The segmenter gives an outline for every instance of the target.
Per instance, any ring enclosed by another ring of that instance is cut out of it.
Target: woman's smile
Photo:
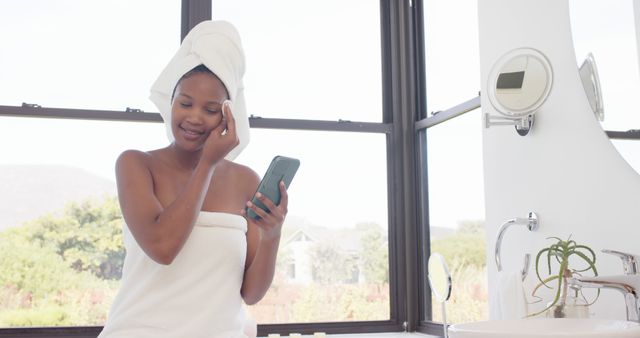
[[[205,131],[200,129],[186,126],[182,125],[179,125],[180,130],[182,130],[184,135],[185,139],[192,141],[196,141],[204,135],[205,135]]]

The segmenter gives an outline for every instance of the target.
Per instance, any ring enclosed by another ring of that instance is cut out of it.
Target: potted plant
[[[533,290],[532,296],[541,300],[542,299],[535,294],[542,285],[552,290],[551,282],[554,282],[556,289],[554,299],[541,311],[534,313],[528,316],[535,316],[546,312],[550,317],[559,318],[570,317],[572,314],[568,307],[572,307],[574,311],[576,306],[581,306],[586,311],[588,306],[594,303],[597,299],[599,295],[599,289],[594,300],[590,302],[586,300],[581,290],[569,290],[568,279],[575,276],[581,276],[585,273],[591,273],[596,277],[598,274],[595,264],[596,260],[596,256],[594,251],[586,245],[582,245],[577,243],[569,237],[566,241],[556,237],[550,237],[546,239],[554,239],[556,242],[542,249],[537,253],[535,267],[536,265],[536,274],[539,282]],[[540,267],[541,263],[546,265],[548,276],[544,279],[540,273]]]

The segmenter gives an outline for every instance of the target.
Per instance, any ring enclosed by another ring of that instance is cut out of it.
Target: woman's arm
[[[268,213],[249,202],[246,205],[259,215],[260,219],[256,220],[246,216],[245,210],[242,212],[248,220],[249,228],[247,235],[248,246],[247,265],[245,271],[241,293],[245,303],[251,305],[256,303],[264,297],[272,282],[274,274],[277,255],[281,234],[281,229],[287,213],[288,197],[284,183],[280,182],[279,186],[282,198],[278,206],[264,196],[260,195],[256,195],[261,202],[269,209]]]
[[[121,154],[116,163],[116,172],[119,200],[124,219],[139,245],[150,258],[161,264],[170,264],[179,252],[189,235],[200,211],[214,170],[214,164],[199,163],[187,183],[184,189],[171,204],[164,208],[155,195],[151,173],[145,159],[148,155],[141,152],[128,150]]]

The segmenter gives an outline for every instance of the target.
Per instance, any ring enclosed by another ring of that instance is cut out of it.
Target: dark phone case
[[[258,187],[257,192],[259,192],[274,202],[274,204],[279,205],[281,197],[279,186],[279,181],[284,181],[286,188],[288,188],[300,164],[299,160],[283,156],[276,156],[273,159]],[[255,199],[255,193],[251,203],[266,211],[267,207],[256,198]],[[259,219],[259,217],[252,209],[247,208],[247,215],[254,219]]]

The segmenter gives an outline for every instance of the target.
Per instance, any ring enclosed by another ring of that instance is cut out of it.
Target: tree
[[[431,242],[431,252],[437,252],[441,254],[447,259],[450,264],[455,265],[457,264],[470,265],[480,268],[486,265],[484,225],[483,221],[461,221],[458,225],[458,231],[454,234]]]
[[[484,235],[485,231],[485,224],[484,220],[463,220],[458,222],[457,226],[457,231],[460,233],[473,234]]]
[[[63,214],[59,216],[50,213],[27,224],[24,228],[27,237],[43,246],[52,246],[57,254],[71,267],[78,271],[89,271],[99,278],[113,280],[119,279],[121,276],[125,253],[122,236],[123,220],[117,201],[115,197],[106,197],[103,202],[89,199],[79,203],[71,203],[65,207]]]
[[[36,300],[55,295],[58,291],[78,287],[87,281],[86,275],[79,276],[78,273],[69,268],[62,258],[49,247],[43,247],[38,243],[30,241],[21,234],[22,229],[14,228],[0,233],[0,242],[4,244],[0,245],[0,287],[7,289],[13,289],[16,293],[20,293],[24,299],[21,303],[29,304]]]
[[[365,224],[359,224],[356,228],[364,232],[361,238],[361,245],[362,249],[360,259],[363,273],[367,282],[370,283],[383,284],[388,283],[389,279],[388,266],[389,266],[388,253],[388,242],[385,237],[381,227],[375,223],[367,223]]]
[[[13,228],[0,233],[0,294],[0,326],[18,327],[29,326],[44,326],[102,324],[104,320],[108,302],[96,302],[97,296],[102,298],[111,292],[105,284],[88,272],[74,270],[53,250],[53,246],[44,246],[25,237],[22,228]]]
[[[315,244],[310,248],[310,252],[312,264],[312,272],[314,281],[323,284],[332,284],[343,283],[352,279],[354,273],[358,268],[356,259],[354,256],[344,252],[338,248],[331,242],[320,242]]]
[[[104,320],[110,299],[115,292],[115,282],[103,280],[120,278],[124,254],[122,239],[122,218],[114,196],[101,201],[89,200],[68,205],[61,214],[49,214],[20,226],[0,232],[0,309],[0,326],[34,326],[102,324]]]

